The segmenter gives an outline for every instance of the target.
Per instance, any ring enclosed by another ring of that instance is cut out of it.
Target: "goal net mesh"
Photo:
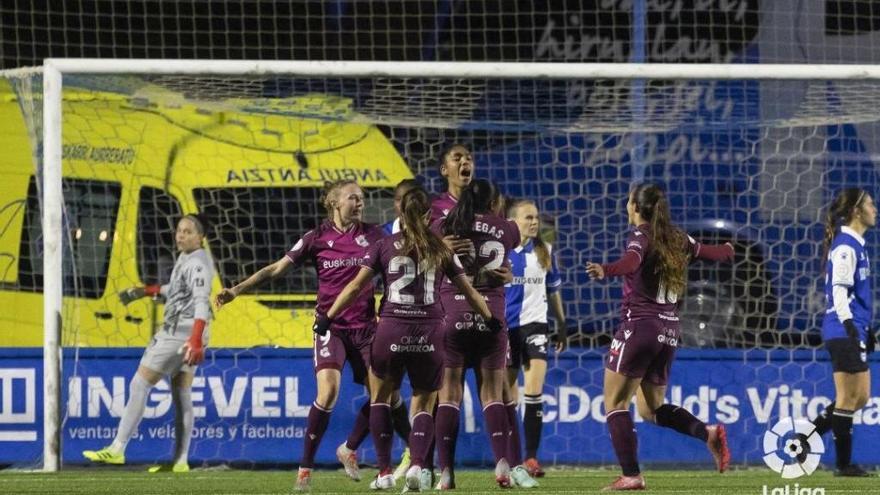
[[[214,225],[206,241],[217,270],[214,292],[237,282],[284,255],[297,239],[323,219],[319,189],[325,180],[355,178],[367,193],[366,220],[380,224],[393,220],[393,186],[415,175],[434,193],[446,189],[436,163],[443,148],[462,142],[474,152],[476,175],[496,182],[507,197],[535,199],[542,218],[542,236],[553,245],[563,280],[562,294],[572,349],[551,362],[548,393],[561,404],[560,389],[579,385],[587,401],[601,396],[601,354],[618,322],[621,283],[589,281],[583,268],[586,261],[612,261],[622,253],[627,227],[625,204],[630,187],[641,180],[660,183],[667,191],[674,221],[702,242],[733,242],[737,255],[732,265],[692,264],[683,310],[682,348],[727,349],[768,352],[749,376],[730,377],[721,369],[704,382],[713,387],[792,387],[812,394],[830,383],[830,366],[816,361],[822,313],[822,210],[843,186],[878,191],[874,151],[880,144],[875,106],[880,84],[871,81],[651,80],[518,80],[367,77],[352,78],[90,75],[64,76],[63,128],[64,220],[64,457],[77,463],[79,450],[109,444],[126,396],[127,385],[143,348],[162,324],[162,301],[145,299],[123,307],[115,293],[131,286],[167,282],[176,254],[173,231],[181,213],[204,212]],[[314,270],[307,268],[243,296],[216,314],[210,330],[213,353],[196,376],[196,432],[190,459],[208,463],[253,463],[256,449],[283,450],[282,463],[298,460],[305,414],[315,391],[311,372],[282,373],[286,348],[310,348],[316,280]],[[6,206],[2,267],[4,293],[21,311],[0,315],[5,325],[20,329],[14,345],[42,346],[40,196],[42,100],[39,74],[6,73],[3,100]],[[128,459],[145,462],[168,458],[174,411],[166,381],[153,391],[139,439],[129,447]],[[765,421],[753,416],[741,426],[736,463],[760,462]],[[613,462],[604,434],[585,438],[597,457],[578,457],[578,449],[544,449],[548,462]],[[353,416],[367,395],[346,383],[349,393],[333,414]],[[111,371],[80,357],[102,352],[120,359]],[[546,445],[563,438],[564,426],[548,420]],[[719,412],[708,407],[699,413],[714,422]],[[769,358],[773,350],[790,355],[782,362]],[[102,417],[108,429],[90,426]],[[158,451],[148,440],[164,441]]]

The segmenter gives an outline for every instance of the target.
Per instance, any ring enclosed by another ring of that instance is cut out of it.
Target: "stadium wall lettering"
[[[310,349],[220,349],[209,352],[207,363],[200,367],[193,388],[196,422],[191,458],[194,462],[297,463],[301,453],[306,418],[315,390]],[[673,380],[667,400],[684,406],[705,421],[727,424],[734,463],[761,465],[763,433],[782,417],[814,417],[833,397],[832,374],[824,350],[787,351],[681,350],[673,369]],[[602,355],[596,351],[577,356],[552,357],[545,390],[544,439],[540,455],[545,463],[614,463],[602,409]],[[126,399],[128,384],[143,350],[127,349],[80,349],[77,361],[68,353],[64,360],[63,455],[65,464],[82,463],[80,451],[104,446],[111,442]],[[30,463],[40,457],[42,446],[42,358],[40,349],[0,349],[0,463]],[[126,458],[132,463],[154,462],[168,457],[173,449],[173,409],[169,387],[163,380],[152,390],[138,436],[130,443]],[[703,444],[645,422],[636,415],[642,462],[709,464],[710,460]],[[490,461],[473,377],[469,377],[462,409],[462,434],[457,449],[460,463],[488,465]],[[341,395],[318,456],[319,463],[335,463],[334,448],[342,442],[366,396],[361,386],[353,385],[346,370]],[[875,383],[868,405],[855,415],[855,460],[870,464],[880,463],[880,450],[869,447],[880,442],[880,394]],[[369,439],[363,447],[362,456],[369,463],[374,457]],[[824,462],[833,462],[833,450],[829,436]],[[880,359],[871,359],[872,374],[880,372]]]

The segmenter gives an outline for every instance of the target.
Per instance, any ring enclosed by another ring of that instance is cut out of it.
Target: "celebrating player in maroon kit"
[[[466,146],[459,144],[453,144],[441,155],[439,169],[441,176],[445,178],[447,183],[447,191],[437,195],[431,201],[431,222],[444,218],[452,211],[461,196],[463,189],[469,185],[473,179],[475,169],[472,155]]]
[[[637,439],[629,405],[634,394],[640,390],[637,406],[641,416],[657,425],[667,427],[706,442],[720,472],[725,472],[730,458],[723,425],[707,425],[683,408],[663,403],[670,371],[679,339],[679,305],[686,288],[687,266],[690,260],[732,261],[734,253],[732,244],[706,245],[697,242],[671,223],[668,203],[664,192],[655,184],[641,184],[631,191],[626,207],[629,223],[635,227],[628,236],[624,254],[618,261],[608,264],[587,263],[586,269],[591,279],[619,276],[624,277],[621,323],[605,359],[604,398],[607,421],[613,446],[624,473],[605,490],[633,490],[645,488],[637,457]]]
[[[401,203],[401,231],[374,244],[366,256],[360,273],[341,293],[326,315],[317,315],[315,333],[321,334],[365,286],[369,286],[376,273],[382,273],[385,289],[377,331],[372,346],[370,378],[371,399],[370,426],[377,452],[379,474],[372,488],[387,489],[395,486],[390,464],[392,434],[389,399],[400,384],[404,371],[408,373],[413,390],[412,409],[412,432],[410,437],[411,465],[406,475],[406,489],[419,491],[422,467],[431,442],[434,427],[432,412],[441,380],[444,308],[440,304],[439,289],[445,275],[463,295],[469,309],[478,313],[488,323],[480,326],[483,332],[499,334],[502,327],[501,322],[493,317],[483,299],[468,282],[461,267],[450,250],[428,228],[429,198],[422,188],[415,188],[404,194]]]
[[[441,288],[441,296],[446,317],[444,373],[436,422],[437,426],[436,434],[441,472],[440,488],[453,488],[454,445],[459,421],[459,408],[463,395],[462,380],[464,368],[472,367],[476,370],[480,383],[480,396],[496,465],[496,481],[503,486],[510,486],[510,471],[507,456],[509,426],[502,398],[505,379],[508,339],[506,333],[488,333],[476,331],[477,325],[476,318],[464,297],[453,285],[444,282]],[[500,268],[520,239],[516,224],[498,215],[501,207],[501,198],[497,189],[488,180],[476,179],[463,189],[458,202],[446,219],[436,224],[444,235],[454,235],[461,239],[469,239],[474,243],[475,258],[467,267],[467,273],[474,278],[474,286],[486,300],[493,314],[502,315],[505,309],[504,286],[487,277],[487,273]]]
[[[363,192],[355,181],[341,180],[326,185],[323,201],[330,218],[317,228],[306,233],[285,256],[233,287],[222,291],[216,298],[217,308],[230,302],[237,296],[264,282],[281,276],[292,268],[297,268],[308,262],[314,263],[318,276],[317,313],[323,313],[328,310],[339,293],[358,273],[364,257],[370,247],[385,236],[381,227],[361,222],[364,200]],[[296,485],[297,490],[308,490],[315,454],[328,425],[330,415],[338,397],[342,369],[346,361],[351,365],[355,383],[365,384],[369,360],[370,345],[375,331],[376,321],[373,284],[368,284],[356,296],[355,301],[335,318],[329,332],[314,341],[314,359],[317,384],[317,396],[311,407],[308,415],[303,454]],[[360,443],[368,433],[370,408],[367,403],[357,418],[348,442]],[[351,478],[359,479],[356,456],[348,449],[345,456],[339,456],[344,444],[336,452]],[[402,406],[404,420],[409,428],[404,405]]]

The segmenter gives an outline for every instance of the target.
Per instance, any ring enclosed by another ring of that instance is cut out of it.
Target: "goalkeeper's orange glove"
[[[194,322],[192,332],[190,337],[184,345],[185,351],[184,362],[189,365],[195,365],[201,363],[204,359],[204,350],[202,340],[204,329],[206,325],[206,321],[201,319],[196,319]]]

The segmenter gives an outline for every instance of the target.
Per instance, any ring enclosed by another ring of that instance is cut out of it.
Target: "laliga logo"
[[[774,471],[781,474],[782,478],[791,479],[812,474],[819,465],[821,455],[824,451],[824,445],[820,436],[816,434],[814,425],[805,419],[783,418],[776,423],[771,429],[766,431],[763,437],[764,456],[763,461]],[[777,453],[780,449],[784,452],[782,456]],[[780,446],[780,439],[784,442]]]

